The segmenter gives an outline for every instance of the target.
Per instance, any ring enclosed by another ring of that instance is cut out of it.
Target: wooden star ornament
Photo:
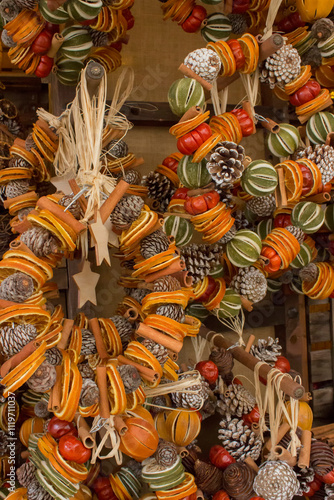
[[[99,274],[92,271],[90,261],[86,260],[83,265],[82,271],[72,276],[78,288],[79,295],[78,300],[78,307],[81,308],[89,300],[93,305],[97,305],[96,294],[96,286],[99,280],[100,276]]]
[[[105,260],[109,266],[111,265],[108,246],[109,238],[109,232],[107,227],[102,222],[100,213],[98,210],[96,218],[96,222],[92,223],[89,227],[93,238],[95,243],[96,264],[99,266],[102,264],[103,260]]]

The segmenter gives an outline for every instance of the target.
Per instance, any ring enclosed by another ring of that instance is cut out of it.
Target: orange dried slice
[[[199,163],[222,139],[222,138],[221,134],[217,133],[213,133],[213,135],[206,140],[196,151],[193,156],[193,160],[191,160],[195,163]]]
[[[254,72],[258,64],[259,56],[259,48],[258,43],[254,36],[246,32],[242,37],[238,39],[245,57],[245,63],[243,67],[239,71],[245,74],[249,74]]]
[[[179,122],[171,127],[169,130],[169,133],[177,138],[177,139],[188,133],[193,130],[208,119],[210,115],[210,110],[205,112],[201,112],[195,117],[189,120],[183,121],[184,122]],[[183,155],[180,153],[176,153],[178,161]],[[169,155],[172,157],[174,155]]]
[[[123,382],[121,377],[118,371],[115,363],[109,361],[106,366],[107,370],[107,374],[108,394],[110,405],[110,413],[113,415],[124,413],[126,408],[127,402],[126,395]]]
[[[225,278],[217,278],[219,279],[215,279],[216,285],[217,283],[217,288],[214,293],[214,296],[210,298],[209,299],[208,301],[203,303],[204,307],[210,311],[214,310],[219,305],[225,294],[226,288],[226,283],[224,279]]]
[[[284,172],[284,180],[287,192],[287,198],[289,203],[299,200],[302,193],[303,183],[303,178],[302,173],[297,163],[291,160],[288,160],[282,163],[277,164],[275,168],[279,168],[279,167],[283,168]]]
[[[317,111],[325,104],[327,100],[330,101],[328,105],[328,106],[333,102],[330,98],[330,94],[328,89],[322,89],[317,97],[310,101],[302,105],[295,108],[295,113],[299,116],[313,112],[315,113]]]

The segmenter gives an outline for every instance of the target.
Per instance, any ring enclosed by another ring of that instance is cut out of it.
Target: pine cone
[[[34,140],[32,136],[32,134],[29,134],[25,140],[25,148],[27,151],[31,151],[32,148],[36,149],[37,146],[36,145]]]
[[[152,233],[141,240],[140,247],[140,252],[144,259],[148,259],[158,254],[166,251],[169,247],[169,240],[166,234],[161,230],[157,230]]]
[[[93,45],[95,47],[100,47],[107,46],[109,43],[109,38],[107,33],[95,30],[89,27],[88,31],[92,39]]]
[[[55,253],[58,249],[58,243],[57,241],[48,230],[41,227],[34,227],[28,230],[21,234],[21,241],[38,257],[44,257],[52,253]]]
[[[164,365],[168,358],[168,352],[167,348],[149,339],[143,339],[142,344],[154,355],[161,365]]]
[[[184,310],[181,305],[172,303],[170,304],[163,304],[158,307],[155,312],[155,314],[167,317],[181,323],[184,322],[185,316]]]
[[[206,166],[214,182],[223,186],[231,186],[240,178],[244,169],[243,161],[245,156],[245,151],[242,146],[230,141],[225,141],[217,144],[215,147],[207,156],[208,161]]]
[[[70,207],[66,210],[69,212],[78,220],[81,218],[81,209],[78,200],[74,201],[73,202],[74,196],[75,195],[65,195],[59,200],[58,204],[64,207]]]
[[[247,500],[254,496],[253,491],[253,483],[256,473],[245,463],[239,461],[231,464],[223,471],[223,489],[227,492],[229,496],[235,500]]]
[[[170,275],[168,275],[158,279],[153,283],[154,287],[153,291],[155,292],[159,292],[176,291],[181,289],[181,286],[179,281],[174,277]]]
[[[122,140],[111,140],[108,144],[105,150],[111,158],[115,159],[116,158],[122,158],[128,155],[129,150],[128,146],[126,142]]]
[[[45,356],[48,363],[54,366],[60,365],[62,362],[63,357],[61,351],[56,347],[51,347],[53,348],[49,349],[45,352]]]
[[[319,272],[319,270],[315,263],[311,263],[301,269],[299,275],[299,276],[302,281],[310,282],[315,282],[318,276]]]
[[[211,351],[209,358],[209,360],[213,361],[216,365],[218,367],[219,375],[225,380],[230,378],[234,363],[233,357],[230,351],[225,350],[225,349],[214,346]]]
[[[248,29],[247,18],[245,15],[241,14],[230,14],[227,16],[231,24],[232,32],[235,34],[241,34],[245,33]]]
[[[204,48],[200,48],[195,50],[187,55],[184,61],[184,64],[202,78],[209,82],[213,82],[217,77],[221,68],[221,62],[219,56],[213,50]]]
[[[176,462],[178,458],[178,454],[177,449],[175,444],[161,439],[157,449],[154,456],[159,465],[166,467],[170,467]]]
[[[119,315],[115,315],[110,318],[113,322],[114,323],[119,334],[121,338],[123,346],[127,344],[131,339],[132,334],[133,330],[131,323],[125,318],[124,317]]]
[[[29,324],[20,325],[6,326],[0,328],[0,343],[3,354],[7,356],[12,356],[20,351],[25,345],[34,340],[37,335],[37,330],[33,325]]]
[[[208,495],[213,495],[222,488],[223,476],[223,472],[217,467],[209,463],[206,463],[198,459],[194,463],[194,468],[197,486],[204,492]]]
[[[133,473],[138,480],[141,480],[142,474],[142,469],[143,467],[141,463],[133,459],[132,459],[126,464],[128,469]]]
[[[334,175],[334,148],[329,145],[317,145],[313,148],[310,146],[304,150],[299,152],[297,158],[307,158],[315,163],[318,167],[321,173],[322,179],[322,183],[325,184],[331,181]]]
[[[323,476],[327,474],[334,469],[334,454],[332,448],[327,444],[323,442],[316,440],[312,440],[311,446],[310,465],[314,470],[316,475]]]
[[[267,58],[264,63],[264,67],[260,76],[260,81],[262,82],[269,83],[271,89],[276,85],[283,87],[299,76],[301,69],[301,60],[297,50],[291,45],[285,45],[275,53]]]
[[[9,276],[2,281],[0,287],[0,297],[1,299],[20,303],[26,300],[33,294],[34,290],[34,283],[31,277],[24,273],[18,272]]]
[[[26,462],[22,465],[16,470],[17,479],[18,481],[22,487],[27,488],[31,482],[35,481],[35,474],[36,468],[34,464],[32,462],[28,461],[29,462]]]
[[[273,366],[278,358],[281,354],[282,347],[279,344],[279,338],[274,339],[270,337],[267,339],[258,339],[258,345],[253,345],[250,352],[253,356]]]
[[[141,183],[142,177],[139,171],[138,170],[128,169],[130,170],[126,170],[123,177],[126,182],[132,185],[140,185]]]
[[[18,211],[18,217],[19,221],[23,221],[32,210],[34,210],[34,208],[32,207],[27,207],[29,208],[25,208]]]
[[[88,356],[97,353],[96,343],[94,335],[90,331],[86,329],[82,329],[81,331],[82,335],[82,340],[81,355],[85,355]]]
[[[114,210],[111,215],[112,224],[121,229],[126,227],[139,218],[142,209],[144,205],[144,202],[141,197],[133,195],[122,198],[117,204]]]
[[[86,378],[94,380],[95,379],[95,375],[94,370],[90,367],[88,363],[80,363],[78,366],[79,371],[82,378],[82,379],[86,379]]]
[[[197,244],[193,243],[181,249],[181,255],[185,262],[189,275],[193,277],[194,283],[196,283],[201,280],[210,273],[212,269],[220,263],[220,257],[221,253],[219,245],[215,245]]]
[[[25,168],[28,170],[30,170],[30,165],[27,161],[20,157],[14,155],[10,160],[8,166],[11,168]],[[0,116],[2,111],[0,109]]]
[[[44,361],[27,381],[27,385],[33,390],[37,392],[45,392],[51,389],[54,385],[56,381],[56,371],[54,366],[49,364],[47,361]]]
[[[16,180],[13,180],[9,182],[6,186],[5,191],[5,195],[7,199],[15,198],[16,197],[24,194],[28,192],[29,190],[30,183],[29,179],[20,179]]]
[[[242,419],[234,418],[231,420],[228,418],[223,418],[220,423],[221,428],[218,432],[218,437],[222,442],[222,446],[228,451],[231,456],[237,460],[245,460],[249,455],[253,460],[257,460],[260,455],[262,448],[262,442],[261,437],[257,435],[246,425]]]
[[[138,371],[134,366],[128,365],[122,365],[118,367],[118,370],[122,379],[124,386],[126,395],[127,394],[129,394],[137,390],[141,384],[141,377]]]
[[[238,232],[241,229],[249,229],[251,228],[251,224],[247,219],[244,213],[240,210],[239,210],[233,213],[234,220],[235,218],[234,224]]]
[[[266,217],[270,216],[276,207],[276,204],[274,195],[268,195],[270,196],[256,197],[252,198],[246,205],[253,213],[260,217]]]
[[[36,191],[39,196],[40,197],[47,196],[56,192],[56,188],[55,187],[51,182],[47,181],[42,181],[44,182],[39,182],[37,185]]]
[[[1,33],[1,41],[3,45],[7,48],[11,48],[16,46],[17,45],[14,41],[12,37],[12,36],[9,35],[6,29],[2,29],[4,30]]]
[[[309,483],[313,482],[315,475],[314,470],[311,468],[300,469],[296,468],[295,470],[299,484],[299,490],[297,494],[301,496],[303,495],[303,493],[309,490]]]
[[[192,386],[191,385],[188,389],[184,389],[184,392],[175,392],[170,394],[171,399],[176,406],[180,408],[190,409],[191,408],[200,409],[204,401],[208,398],[208,394],[209,386],[206,382],[201,381]],[[181,374],[178,379],[179,381],[187,378],[193,376],[189,374]]]
[[[88,407],[98,403],[99,399],[99,389],[95,382],[89,378],[85,378],[82,382],[81,394],[80,395],[79,405],[82,407]]]
[[[312,70],[316,69],[322,65],[322,58],[320,50],[317,46],[318,45],[313,45],[308,51],[301,55],[301,62],[302,66],[309,65],[311,65]]]
[[[148,197],[154,200],[160,204],[159,210],[162,211],[166,204],[168,204],[170,200],[172,195],[175,191],[175,189],[171,181],[164,175],[157,172],[151,171],[147,176],[143,176],[142,184],[148,188]]]
[[[183,458],[182,459],[182,463],[185,469],[185,471],[190,473],[195,476],[195,464],[198,458],[198,455],[196,450],[188,444],[187,448],[189,452],[189,455]]]
[[[286,462],[280,461],[267,461],[262,464],[254,481],[253,487],[256,494],[265,498],[268,500],[291,500],[297,494],[299,487],[299,483],[295,472]]]
[[[218,410],[222,415],[227,416],[229,420],[233,415],[240,418],[244,414],[250,413],[254,407],[256,403],[255,399],[244,386],[233,384],[229,385],[224,393],[220,394],[220,399],[217,404]]]
[[[18,136],[22,134],[22,126],[18,120],[16,119],[6,119],[4,122],[5,125],[10,133],[16,136]]]
[[[34,10],[36,7],[38,3],[38,1],[36,0],[15,0],[15,2],[20,8],[30,10]]]
[[[332,484],[326,484],[324,485],[325,493],[326,495],[324,500],[334,500],[334,485]]]
[[[303,231],[299,228],[295,226],[291,225],[284,228],[287,230],[295,237],[300,244],[304,241],[305,235]]]
[[[34,412],[37,417],[44,418],[48,418],[52,415],[51,414],[48,409],[48,401],[42,399],[36,403],[34,407]]]
[[[221,185],[215,183],[215,185],[214,190],[219,194],[221,203],[222,202],[225,203],[225,204],[227,208],[233,205],[233,196],[228,187],[223,187],[225,186]]]
[[[7,454],[8,450],[8,446],[9,442],[8,440],[8,436],[1,428],[0,430],[0,457],[1,457]]]
[[[322,19],[318,19],[312,24],[311,28],[311,32],[313,37],[314,38],[321,42],[328,39],[334,32],[334,25],[333,21],[327,18],[320,18]]]
[[[153,406],[149,409],[153,416],[164,411],[166,409],[161,407],[168,407],[171,403],[169,396],[165,395],[160,395],[158,396],[153,397],[151,402]]]
[[[125,291],[126,295],[127,295],[135,299],[141,306],[143,298],[151,292],[150,290],[133,288],[134,289],[130,289],[126,288]]]
[[[237,232],[236,226],[234,224],[229,231],[220,239],[218,243],[222,244],[226,244],[233,239]]]
[[[236,292],[245,297],[249,300],[254,303],[258,302],[265,298],[267,291],[267,281],[265,277],[261,271],[254,267],[248,267],[244,268],[239,268],[237,274],[233,278],[230,285]]]
[[[27,491],[27,496],[28,500],[53,500],[53,497],[39,484],[37,480],[32,480],[28,486]]]
[[[20,13],[21,9],[13,0],[3,0],[0,4],[0,14],[3,19],[8,22],[12,20]]]

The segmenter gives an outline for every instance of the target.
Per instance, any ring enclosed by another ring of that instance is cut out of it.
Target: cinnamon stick
[[[126,424],[122,418],[118,415],[117,414],[114,418],[114,425],[120,436],[122,436],[127,432],[128,428]]]
[[[205,500],[204,494],[203,494],[202,490],[198,489],[197,488],[196,496],[197,500]]]
[[[331,199],[330,193],[326,192],[322,192],[305,198],[308,201],[314,202],[320,204],[329,202]]]
[[[178,68],[181,73],[187,77],[192,78],[199,82],[206,91],[207,89],[209,92],[212,88],[212,84],[208,82],[202,78],[196,73],[189,68],[184,64],[182,63]]]
[[[38,196],[35,191],[30,191],[30,192],[20,195],[14,198],[11,198],[7,199],[3,202],[4,208],[9,209],[12,204],[19,202],[22,200],[30,200],[35,206],[35,202],[37,202],[38,198]]]
[[[194,196],[205,194],[210,192],[214,190],[215,188],[215,186],[213,182],[211,183],[210,183],[206,186],[202,188],[193,189],[188,191],[187,194],[187,196],[193,197]]]
[[[251,428],[253,432],[257,435],[261,434],[260,433],[260,427],[258,423],[254,422],[251,424]]]
[[[52,412],[56,412],[60,410],[61,405],[62,383],[62,371],[63,369],[61,365],[59,365],[55,367],[56,371],[56,381],[54,385],[51,390],[48,406],[49,411]]]
[[[242,307],[249,312],[251,312],[253,309],[253,303],[245,297],[243,296],[241,296],[241,299]],[[249,352],[248,350],[247,352]]]
[[[165,217],[165,218],[169,216],[175,216],[189,220],[193,217],[192,215],[187,213],[183,213],[175,212],[176,213],[170,212],[164,212],[163,217]]]
[[[102,334],[99,323],[97,318],[93,318],[89,320],[89,326],[94,336],[98,353],[101,359],[105,359],[109,357],[107,350],[106,350],[102,335]]]
[[[189,450],[185,447],[176,446],[177,452],[181,457],[181,458],[185,458],[185,457],[189,456]]]
[[[310,392],[305,392],[302,398],[300,398],[300,401],[305,401],[307,402],[312,400],[312,396]]]
[[[275,452],[278,459],[278,460],[286,462],[286,463],[292,467],[294,467],[295,466],[297,461],[297,457],[293,457],[290,452],[281,446],[276,446],[275,448]]]
[[[11,241],[10,245],[9,245],[11,249],[16,250],[20,250],[35,256],[35,255],[27,246],[27,245],[20,240],[18,239],[14,239],[16,240]]]
[[[174,274],[185,269],[185,263],[182,259],[178,259],[171,264],[167,267],[161,270],[151,274],[145,277],[145,282],[150,283],[156,280],[161,277],[172,274]]]
[[[262,127],[271,132],[277,134],[280,130],[280,126],[274,121],[269,118],[264,118],[266,119],[260,122]]]
[[[124,317],[130,320],[135,321],[138,317],[138,312],[135,308],[131,307],[125,312]]]
[[[249,467],[257,473],[258,473],[259,469],[259,468],[253,459],[249,456],[243,461],[249,466]]]
[[[110,417],[110,408],[108,395],[107,382],[107,375],[106,366],[97,366],[96,371],[97,383],[99,390],[100,395],[99,404],[99,414],[101,418],[106,418],[106,419]]]
[[[68,182],[71,188],[74,195],[77,195],[80,191],[80,189],[75,179],[70,179]],[[86,212],[87,208],[87,202],[84,196],[85,195],[81,195],[78,200],[79,203],[84,213]]]
[[[7,135],[9,139],[11,139],[13,141],[15,140],[15,136],[11,133],[5,125],[1,124],[0,125],[0,129],[3,133]]]
[[[328,133],[326,138],[325,145],[329,145],[333,147],[334,145],[334,132],[329,132],[331,133]]]
[[[31,223],[26,217],[21,221],[17,218],[15,217],[11,222],[11,226],[13,233],[17,233],[21,234],[26,231],[32,228],[32,224]]]
[[[178,272],[173,274],[172,276],[179,280],[181,286],[183,287],[187,287],[188,288],[192,286],[193,282],[193,277],[189,275],[189,272],[184,270],[182,271],[178,271]]]
[[[0,371],[0,376],[3,378],[11,370],[15,368],[22,362],[28,358],[39,346],[39,343],[35,341],[31,341],[23,347],[23,349],[9,359],[1,366]]]
[[[253,344],[255,340],[255,335],[251,334],[248,340],[245,348],[245,352],[249,353]]]
[[[57,53],[63,43],[64,39],[63,36],[59,33],[55,33],[53,36],[51,46],[48,52],[47,51],[47,56],[51,58],[52,60],[56,55]]]
[[[79,234],[86,230],[86,226],[80,222],[73,216],[71,212],[65,211],[58,205],[48,198],[46,197],[41,197],[37,202],[37,206],[41,209],[46,209],[50,211],[53,215],[63,222],[64,222],[70,226],[76,234]]]
[[[90,432],[90,428],[85,419],[78,413],[75,416],[74,420],[77,426],[78,434],[79,437],[83,443],[85,447],[90,449],[94,447],[96,443],[95,439],[91,433]]]
[[[129,365],[133,366],[137,369],[141,376],[141,377],[150,382],[156,382],[160,377],[159,373],[149,368],[143,366],[129,359],[122,355],[119,355],[117,358],[119,363],[122,365]]]
[[[201,114],[202,110],[200,106],[193,106],[187,110],[180,119],[178,123],[182,123],[186,121],[189,121]]]
[[[300,469],[308,468],[310,463],[311,442],[312,436],[312,432],[308,430],[304,430],[302,431],[301,440],[301,447],[299,455],[298,466]]]
[[[106,201],[103,204],[100,209],[101,220],[104,224],[111,214],[118,203],[126,192],[130,184],[121,179]]]
[[[289,424],[286,422],[279,427],[277,435],[277,443],[279,443],[285,435],[289,432],[291,428]],[[272,442],[270,437],[267,442],[265,444],[265,449],[269,451],[270,451],[272,447]]]
[[[177,361],[178,357],[178,354],[173,351],[169,349],[167,349],[168,351],[168,355],[172,361],[175,361],[173,362]]]
[[[278,167],[276,170],[278,175],[278,185],[275,191],[275,196],[276,206],[279,208],[287,206],[288,202],[287,201],[287,197],[285,183],[285,178],[284,171],[282,167]]]
[[[15,306],[19,307],[23,304],[10,301],[4,300],[5,299],[0,299],[0,309],[4,309],[8,307]]]
[[[44,131],[49,137],[53,142],[58,143],[59,139],[59,138],[51,129],[48,124],[44,119],[40,118],[39,118],[36,123],[36,125]]]
[[[171,337],[156,330],[141,322],[140,322],[136,330],[136,334],[145,338],[152,340],[157,343],[162,345],[167,348],[177,353],[179,353],[183,347],[183,343],[179,341],[174,339]]]
[[[58,348],[62,349],[66,349],[67,344],[74,324],[74,321],[70,319],[65,319],[62,326],[62,330],[61,339],[57,345]]]

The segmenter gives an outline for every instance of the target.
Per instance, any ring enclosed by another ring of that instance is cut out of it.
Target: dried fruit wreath
[[[334,453],[328,444],[311,438],[312,413],[300,380],[291,378],[289,361],[283,357],[277,339],[259,340],[258,345],[242,347],[243,305],[249,309],[268,292],[282,286],[317,299],[333,294],[333,270],[328,253],[317,251],[333,228],[332,204],[321,210],[328,193],[324,187],[331,179],[331,145],[322,146],[333,123],[333,115],[322,110],[310,117],[305,131],[315,148],[306,148],[293,160],[287,159],[274,166],[263,160],[247,161],[240,139],[254,128],[254,98],[250,91],[248,111],[222,112],[223,104],[212,91],[216,114],[207,125],[208,113],[203,110],[208,74],[211,86],[222,64],[229,73],[233,64],[213,42],[214,56],[203,49],[199,57],[190,53],[181,69],[191,77],[174,82],[169,93],[170,106],[183,118],[170,131],[177,137],[179,151],[165,159],[160,167],[142,179],[136,168],[143,162],[130,153],[123,139],[131,125],[119,111],[130,90],[115,96],[111,107],[106,106],[106,80],[104,75],[93,99],[84,69],[74,102],[58,119],[41,109],[31,135],[26,140],[14,139],[0,176],[15,238],[0,263],[1,288],[0,339],[3,356],[1,367],[1,474],[5,480],[10,471],[8,410],[16,393],[20,443],[27,449],[20,454],[26,460],[17,471],[18,486],[5,482],[1,493],[11,499],[112,499],[151,498],[180,500],[200,498],[284,500],[301,493],[319,498],[332,497]],[[53,270],[63,257],[72,258],[80,252],[84,269],[75,277],[83,302],[86,288],[95,288],[96,278],[87,259],[89,239],[95,244],[96,263],[109,262],[108,242],[111,231],[119,235],[117,255],[124,270],[118,281],[127,293],[111,318],[87,318],[80,312],[75,320],[65,319],[60,306],[53,308],[47,300],[57,292],[52,282]],[[288,124],[276,125],[267,121],[271,129],[268,141],[269,149],[295,148],[283,157],[296,152],[300,139],[299,131]],[[205,456],[196,442],[202,420],[221,414],[218,437],[222,441]],[[51,162],[58,176],[71,173],[71,194],[57,193],[39,197],[34,186],[48,179]],[[221,335],[200,331],[201,321],[211,312],[240,335],[239,343],[232,345]],[[250,74],[256,69],[262,48],[251,34],[238,41]],[[250,392],[232,373],[234,358],[254,371],[255,395]],[[185,337],[191,337],[197,359],[180,368],[176,362]],[[203,234],[203,245],[190,244],[193,229]],[[107,476],[100,467],[106,459],[113,471]],[[261,395],[260,381],[267,383],[265,396]],[[265,50],[274,51],[270,36]],[[282,57],[294,49],[280,48]],[[121,76],[131,84],[131,72]]]

